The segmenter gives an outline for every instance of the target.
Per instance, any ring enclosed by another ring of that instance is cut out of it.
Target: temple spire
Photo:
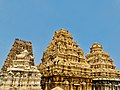
[[[58,84],[59,82],[62,89],[62,86],[64,90],[70,90],[65,88],[67,86],[71,87],[71,89],[72,90],[74,86],[72,85],[77,84],[72,81],[75,77],[77,81],[78,82],[82,82],[79,80],[84,80],[86,77],[86,81],[87,79],[90,84],[91,78],[91,71],[92,71],[89,64],[87,62],[84,56],[84,53],[82,49],[78,47],[78,45],[73,39],[71,33],[68,32],[68,30],[63,29],[59,29],[61,30],[56,31],[54,35],[52,40],[45,51],[44,52],[42,59],[42,63],[40,63],[39,67],[40,71],[42,74],[42,78],[44,78],[45,82],[49,83],[49,82],[53,83],[53,87],[50,87],[48,84],[50,90],[55,87],[59,85]],[[42,83],[43,88],[45,87],[46,83]],[[53,77],[54,79],[54,81],[50,81],[52,80]],[[69,77],[69,79],[67,78],[65,77]],[[49,81],[48,79],[49,76]]]
[[[94,43],[90,48],[90,52],[93,53],[91,52],[96,52],[103,51],[103,49],[102,44],[101,46],[98,42],[94,42]]]
[[[86,57],[87,61],[90,65],[92,69],[94,78],[100,77],[103,78],[103,77],[109,79],[108,77],[114,77],[118,78],[120,74],[116,69],[115,71],[115,67],[116,67],[112,58],[111,59],[109,53],[105,52],[104,51],[102,45],[98,44],[100,43],[95,42],[90,48],[90,53],[85,55],[87,56]],[[103,74],[106,73],[108,74]]]

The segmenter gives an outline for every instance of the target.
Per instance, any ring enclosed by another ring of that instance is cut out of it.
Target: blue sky
[[[39,64],[41,60],[43,52],[46,48],[51,40],[53,36],[54,32],[62,28],[69,30],[69,32],[73,35],[73,39],[80,45],[79,47],[83,49],[85,53],[89,52],[89,48],[94,42],[98,42],[103,45],[104,49],[104,51],[109,52],[110,56],[113,58],[116,65],[118,70],[120,70],[120,0],[51,0],[0,0],[0,66],[1,68],[14,42],[15,38],[19,38],[23,40],[30,41],[33,43],[33,50],[35,58],[35,64]]]

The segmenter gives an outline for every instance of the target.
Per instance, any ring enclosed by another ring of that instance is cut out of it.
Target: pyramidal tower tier
[[[12,65],[12,60],[16,59],[16,54],[21,54],[19,53],[25,50],[27,50],[31,56],[33,56],[32,47],[32,43],[31,42],[23,41],[25,40],[15,39],[15,41],[10,51],[10,53],[9,53],[7,58],[2,68],[3,71],[7,71],[7,68],[10,67],[11,63]],[[33,65],[34,65],[34,61],[35,60],[31,59],[30,64]]]
[[[80,48],[79,48],[77,43],[73,40],[72,35],[66,30],[62,29],[56,32],[55,33],[52,40],[49,44],[47,48],[44,52],[43,54],[42,63],[40,63],[39,68],[42,75],[42,82],[43,80],[42,86],[43,90],[46,88],[49,90],[55,87],[55,86],[59,86],[64,89],[67,90],[73,90],[75,88],[83,88],[85,83],[86,87],[87,85],[86,90],[91,90],[91,78],[92,80],[91,74],[91,70],[89,65],[85,59],[83,50]],[[69,89],[65,89],[65,87],[67,88]],[[67,87],[65,86],[66,84],[67,86]]]
[[[32,44],[29,42],[24,41],[22,40],[16,39],[11,50],[10,51],[10,52],[3,67],[1,72],[0,73],[0,90],[41,90],[40,84],[41,76],[40,71],[36,68],[38,67],[34,66],[34,57],[32,51]]]
[[[90,65],[92,67],[90,68],[94,68],[93,69],[94,74],[93,72],[94,76],[94,77],[98,77],[98,76],[102,78],[103,77],[114,77],[118,78],[119,76],[119,71],[115,70],[115,66],[116,67],[112,58],[110,58],[110,55],[106,52],[103,51],[103,49],[102,45],[98,44],[100,43],[95,42],[91,47],[90,50],[90,54],[88,54],[86,55],[87,61]]]
[[[120,71],[116,70],[115,67],[116,67],[112,58],[110,58],[110,55],[108,53],[103,51],[103,49],[102,45],[98,44],[100,43],[95,42],[91,47],[90,49],[90,53],[86,55],[87,61],[90,65],[92,69],[93,83],[93,90],[110,90],[108,89],[118,90],[118,86],[120,85],[119,82],[120,84]]]

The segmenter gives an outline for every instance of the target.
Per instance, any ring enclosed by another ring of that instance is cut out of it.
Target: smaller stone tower
[[[92,74],[94,78],[93,79],[93,90],[119,90],[120,88],[119,83],[120,85],[120,71],[116,70],[115,71],[115,67],[116,67],[112,58],[110,58],[110,55],[106,52],[103,51],[103,49],[102,45],[98,44],[100,43],[95,42],[91,47],[90,49],[90,53],[86,55],[87,61],[90,65],[90,66],[92,69]]]

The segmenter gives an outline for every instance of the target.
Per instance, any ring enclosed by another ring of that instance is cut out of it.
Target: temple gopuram
[[[41,80],[41,76],[40,71],[36,68],[38,67],[34,66],[34,57],[32,51],[32,44],[31,42],[27,42],[22,40],[16,39],[5,62],[3,68],[1,69],[0,76],[0,90],[41,90],[40,82]]]
[[[41,85],[43,90],[51,90],[51,89],[56,87],[57,86],[61,87],[64,90],[91,90],[92,88],[92,77],[91,73],[92,71],[89,64],[87,62],[84,56],[84,53],[82,49],[80,48],[78,48],[78,44],[73,40],[72,35],[66,30],[62,29],[59,31],[55,32],[55,33],[52,40],[47,48],[44,52],[43,54],[42,63],[40,63],[39,68],[40,71],[42,75],[42,80]]]
[[[96,42],[90,47],[90,53],[87,53],[84,57],[84,53],[83,51],[79,46],[73,39],[71,33],[70,35],[69,31],[62,28],[58,31],[56,31],[51,41],[44,52],[42,57],[41,62],[39,65],[35,65],[34,62],[34,57],[32,49],[32,44],[33,43],[18,39],[15,39],[15,41],[0,72],[0,90],[120,90],[120,71],[116,69],[116,65],[114,64],[114,60],[110,57],[109,53],[105,52],[104,53],[103,46]]]
[[[93,83],[92,86],[92,90],[120,90],[120,71],[116,70],[115,71],[115,67],[116,67],[112,58],[110,58],[110,55],[106,52],[103,51],[103,49],[102,45],[98,44],[100,43],[95,42],[91,47],[90,49],[90,53],[86,55],[86,57],[87,61],[90,66],[92,70],[93,81],[91,82]]]

